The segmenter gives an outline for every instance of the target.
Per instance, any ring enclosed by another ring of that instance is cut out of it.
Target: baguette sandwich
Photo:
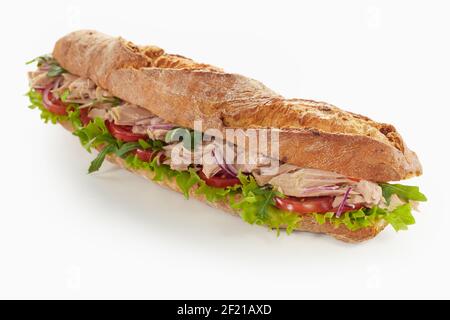
[[[78,137],[85,150],[99,152],[88,169],[89,173],[97,171],[106,160],[168,188],[239,216],[248,223],[266,226],[279,232],[284,228],[288,234],[296,230],[327,234],[346,242],[360,242],[374,237],[389,224],[396,230],[405,230],[415,222],[412,212],[420,201],[427,201],[417,187],[388,183],[422,175],[422,169],[416,154],[407,147],[400,135],[392,125],[376,122],[364,116],[344,111],[326,103],[297,99],[285,99],[259,82],[241,75],[226,73],[222,69],[167,52],[155,46],[141,46],[91,30],[82,30],[71,33],[57,41],[52,54],[39,57],[31,61],[37,63],[37,69],[29,74],[31,108],[39,109],[44,122],[58,123]]]

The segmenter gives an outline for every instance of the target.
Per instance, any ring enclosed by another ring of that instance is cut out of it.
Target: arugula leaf
[[[88,170],[89,174],[99,170],[105,159],[106,155],[107,155],[116,151],[118,146],[111,144],[103,148],[99,153],[96,158],[92,161]]]
[[[148,142],[150,145],[152,150],[155,151],[159,151],[163,150],[163,148],[166,144],[166,143],[160,140],[149,140]]]
[[[72,134],[78,137],[83,147],[89,152],[94,148],[102,147],[102,149],[94,160],[92,161],[88,171],[90,173],[97,171],[102,165],[107,154],[114,153],[122,157],[130,151],[139,147],[139,143],[124,143],[114,138],[109,132],[105,125],[104,120],[100,118],[96,118],[91,121],[84,127],[79,117],[80,114],[79,109],[69,114],[69,117],[75,130]]]
[[[120,105],[123,101],[119,98],[115,97],[103,97],[97,102],[104,103],[109,103],[113,105],[111,106],[116,106]]]
[[[129,143],[124,143],[120,148],[115,151],[115,154],[121,158],[130,152],[139,148],[140,147],[140,143],[136,142],[127,142]]]
[[[67,71],[57,64],[51,64],[50,67],[49,71],[47,72],[47,76],[50,77],[56,77],[62,74],[67,72]]]
[[[263,221],[267,219],[269,214],[268,209],[269,206],[273,204],[274,204],[275,191],[272,189],[271,191],[266,194],[264,198],[265,198],[262,202],[256,214],[257,218]]]
[[[405,201],[427,201],[426,196],[419,191],[419,187],[415,186],[409,186],[398,184],[393,184],[384,183],[380,184],[381,188],[382,188],[383,196],[389,204],[392,194],[395,194]]]
[[[139,139],[138,141],[139,145],[143,150],[147,150],[147,149],[151,148],[151,144],[146,141],[142,139]]]
[[[238,177],[242,184],[241,188],[242,196],[239,202],[235,202],[233,198],[230,199],[231,207],[239,211],[243,220],[251,224],[265,225],[272,229],[276,229],[278,234],[281,227],[285,227],[288,234],[291,232],[299,225],[301,219],[299,215],[291,212],[280,210],[274,206],[274,196],[283,196],[271,188],[263,188],[258,185],[252,176],[246,176],[241,173],[239,173]]]
[[[161,151],[166,144],[163,141],[159,140],[147,140],[139,139],[138,143],[143,150],[151,149],[153,151]]]
[[[178,142],[182,142],[184,147],[188,150],[194,150],[197,146],[202,140],[202,133],[192,130],[185,128],[176,128],[167,132],[165,138],[165,142],[168,143]]]
[[[45,63],[48,63],[54,61],[53,57],[51,55],[47,54],[35,58],[27,62],[26,61],[26,65],[32,64],[36,62],[38,67]]]
[[[43,55],[31,60],[25,63],[28,65],[37,62],[37,66],[40,67],[43,65],[47,65],[49,68],[47,75],[49,77],[56,77],[62,74],[67,72],[66,70],[62,68],[56,60],[50,55]]]

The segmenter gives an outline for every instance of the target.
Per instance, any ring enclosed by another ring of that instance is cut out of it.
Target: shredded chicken
[[[336,185],[343,184],[351,184],[355,181],[350,180],[344,176],[330,172],[314,169],[298,169],[292,172],[287,172],[276,176],[269,180],[269,183],[279,188],[284,194],[298,197],[305,196],[319,196],[321,190],[317,189],[317,192],[310,192],[312,188],[317,188]]]
[[[96,93],[96,85],[92,80],[84,78],[76,78],[78,79],[70,80],[67,85],[67,89],[69,90],[69,94],[66,99],[67,101],[71,101],[79,103],[86,103],[96,99],[97,98]]]
[[[185,148],[182,142],[171,144],[164,147],[166,157],[168,158],[165,163],[166,164],[170,165],[171,169],[176,170],[187,170],[190,165],[202,165],[203,171],[207,177],[209,177],[216,173],[220,171],[220,167],[217,163],[215,158],[212,153],[215,148],[214,142],[204,142],[201,147],[197,147],[192,151]]]
[[[382,191],[381,187],[377,184],[366,180],[363,180],[353,185],[348,186],[345,188],[352,187],[352,191],[351,191],[347,200],[346,199],[346,204],[354,205],[359,204],[363,204],[368,207],[371,207],[375,205],[378,205],[384,202],[384,199],[382,195]],[[333,207],[338,207],[343,200],[344,196],[340,195],[335,198],[333,203]]]
[[[155,116],[149,111],[146,109],[126,103],[125,104],[112,108],[110,112],[111,112],[112,118],[114,119],[114,123],[118,125],[133,126],[138,122],[144,120],[150,119]]]
[[[404,205],[406,202],[399,198],[396,194],[392,194],[389,203],[386,202],[384,198],[383,199],[378,205],[380,208],[385,209],[388,211],[391,211],[402,205]],[[417,204],[415,201],[410,201],[409,203],[411,204],[414,209],[414,210],[418,211]]]
[[[34,88],[38,88],[42,89],[46,87],[52,83],[55,80],[47,76],[48,71],[39,69],[37,71],[28,73],[30,87]]]
[[[89,118],[93,119],[98,118],[100,118],[104,120],[108,120],[111,121],[112,119],[110,114],[106,108],[101,108],[95,107],[90,110],[88,114]]]
[[[250,170],[250,171],[259,185],[264,185],[269,184],[272,179],[277,176],[280,175],[297,170],[298,170],[298,167],[293,165],[287,164],[281,164],[278,169],[278,173],[273,175],[270,175],[264,174],[264,171],[256,165]]]
[[[158,125],[167,125],[167,123],[162,119],[158,117],[153,115],[152,117],[136,121],[132,128],[132,132],[138,134],[147,134],[151,139],[156,140],[164,140],[167,133],[170,130],[166,128],[158,128]]]

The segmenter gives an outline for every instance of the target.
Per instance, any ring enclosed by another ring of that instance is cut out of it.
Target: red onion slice
[[[49,71],[50,69],[50,65],[46,64],[42,65],[39,67],[39,70],[44,71]]]
[[[53,103],[50,99],[49,96],[51,89],[52,91],[53,85],[52,83],[45,88],[43,93],[42,96],[44,106],[48,109],[49,107],[53,105]]]
[[[163,164],[162,163],[162,159],[164,155],[164,152],[160,151],[156,154],[155,158],[157,158],[156,163],[159,165]]]
[[[54,90],[58,89],[63,79],[61,78],[63,77],[59,77],[54,81],[53,85],[52,90]]]
[[[233,177],[236,177],[238,173],[237,169],[232,165],[230,164],[226,164],[225,162],[225,164],[231,173],[232,173]]]
[[[340,187],[336,185],[337,186],[323,186],[307,188],[301,193],[303,194],[307,194],[312,193],[318,191],[333,191],[339,189]]]
[[[350,186],[345,193],[342,202],[340,204],[336,213],[336,217],[338,217],[338,219],[341,215],[345,206],[346,202],[348,199],[350,193],[352,189]]]
[[[49,84],[45,87],[43,89],[42,97],[44,106],[48,109],[50,107],[54,105],[54,102],[52,101],[54,98],[52,94],[53,99],[50,99],[50,95],[52,90],[54,90],[58,88],[62,81],[62,77],[59,77],[53,82]]]
[[[176,125],[168,124],[157,124],[153,125],[149,125],[148,128],[148,129],[153,130],[170,130],[176,127],[174,126]]]
[[[214,149],[213,151],[212,149],[212,154],[220,168],[228,174],[233,177],[236,177],[236,173],[234,168],[233,168],[234,170],[231,170],[229,165],[227,165],[224,161],[223,156],[222,158],[218,155],[217,154]]]
[[[36,85],[32,87],[34,88],[32,89],[39,90],[44,90],[48,87],[40,85]]]

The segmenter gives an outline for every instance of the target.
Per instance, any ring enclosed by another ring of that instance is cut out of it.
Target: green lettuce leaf
[[[163,164],[158,164],[158,159],[157,157],[152,160],[152,161],[149,166],[149,167],[155,174],[155,176],[153,180],[158,181],[162,181],[166,179],[171,180],[172,180],[172,178],[177,176],[178,172],[179,171],[172,170],[169,165]]]
[[[282,195],[272,189],[262,188],[257,185],[253,177],[247,177],[243,175],[238,175],[243,184],[225,188],[217,188],[209,186],[199,177],[195,169],[191,168],[187,171],[177,171],[170,169],[169,165],[160,164],[154,159],[151,163],[142,161],[134,155],[130,155],[126,157],[126,165],[134,169],[143,169],[152,171],[155,175],[153,180],[160,181],[174,178],[178,186],[182,191],[185,197],[188,198],[192,188],[196,186],[195,194],[200,195],[204,195],[208,202],[224,201],[228,202],[232,207],[240,212],[242,219],[252,224],[265,225],[272,229],[276,229],[278,234],[281,227],[285,227],[288,234],[291,233],[300,222],[301,219],[299,215],[277,209],[274,205],[273,197]]]
[[[213,187],[209,186],[202,180],[200,181],[199,182],[199,186],[195,193],[198,195],[204,195],[207,201],[214,203],[214,202],[221,201],[226,201],[229,196],[234,196],[239,193],[240,188],[240,184],[233,187],[221,188]]]
[[[105,125],[104,120],[100,118],[96,118],[85,126],[81,126],[76,129],[72,134],[78,137],[83,147],[89,152],[91,152],[91,149],[106,144],[114,144],[120,147],[120,142],[111,135]]]
[[[403,230],[407,230],[409,225],[415,224],[415,220],[412,214],[412,209],[410,204],[407,204],[400,206],[390,212],[384,209],[375,206],[371,208],[364,208],[354,211],[347,212],[339,217],[335,217],[335,213],[331,212],[324,214],[320,214],[314,213],[315,220],[321,225],[327,222],[333,224],[336,228],[342,224],[352,231],[356,231],[360,229],[376,225],[378,223],[383,220],[389,223],[396,231]]]
[[[127,158],[126,156],[125,161],[126,165],[132,169],[139,170],[148,170],[153,171],[153,169],[149,166],[151,165],[150,162],[145,162],[141,160],[135,155],[127,155]]]
[[[188,199],[190,190],[194,185],[198,184],[201,180],[202,179],[198,176],[193,168],[190,168],[189,171],[181,171],[177,174],[176,178],[176,182],[178,186],[182,191],[187,200]]]
[[[278,235],[281,227],[285,227],[288,234],[292,232],[299,224],[301,220],[300,216],[297,214],[280,210],[274,206],[274,197],[277,196],[283,197],[283,195],[271,188],[265,187],[263,188],[258,185],[252,176],[246,176],[241,173],[238,176],[242,184],[241,189],[242,196],[240,200],[236,202],[233,198],[230,198],[231,207],[239,211],[243,220],[251,224],[264,225],[276,230],[277,230]]]
[[[70,92],[67,88],[60,97],[60,98],[62,102],[66,102],[68,95],[69,97]]]
[[[157,158],[153,159],[152,162],[145,162],[140,159],[135,155],[128,155],[125,159],[126,165],[133,169],[140,170],[148,170],[154,172],[155,175],[153,179],[155,181],[162,181],[166,179],[170,180],[178,174],[178,171],[172,170],[168,165],[162,164],[158,164]]]
[[[396,208],[395,210],[386,214],[385,219],[396,231],[403,230],[407,230],[409,225],[415,224],[415,220],[412,214],[411,206],[410,204],[406,204]]]
[[[51,112],[43,105],[41,93],[38,92],[33,89],[30,89],[28,93],[25,95],[29,98],[31,105],[28,107],[31,109],[36,109],[40,110],[41,114],[40,115],[41,119],[46,123],[50,122],[53,124],[55,124],[59,122],[68,120],[68,116],[62,115],[58,115],[54,114]],[[74,106],[70,105],[71,109]]]

